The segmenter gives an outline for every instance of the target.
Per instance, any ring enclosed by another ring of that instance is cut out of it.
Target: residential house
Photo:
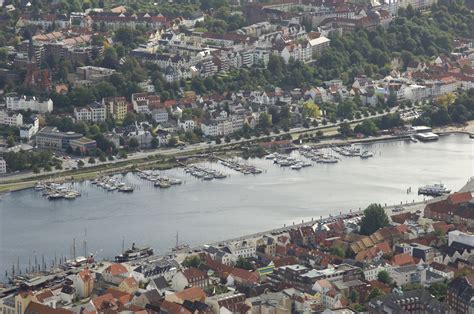
[[[180,291],[187,287],[195,287],[204,288],[209,285],[209,279],[206,273],[196,268],[193,267],[180,271],[173,277],[172,282],[172,286],[175,291]]]
[[[137,281],[136,281],[134,277],[128,277],[121,282],[118,287],[120,291],[122,291],[128,293],[133,294],[139,290],[139,285]]]
[[[174,302],[179,304],[183,304],[185,300],[186,301],[193,301],[191,302],[197,301],[204,302],[206,298],[206,294],[205,293],[201,288],[197,287],[190,287],[192,288],[185,289],[172,294],[166,294],[165,296],[165,300],[169,302]]]
[[[95,274],[91,272],[86,268],[74,276],[73,281],[73,286],[75,289],[78,296],[82,299],[90,297],[93,289],[94,287],[95,278]]]
[[[125,279],[129,277],[129,272],[126,267],[121,264],[118,263],[114,263],[106,267],[102,274],[103,277],[106,282],[118,285]]]

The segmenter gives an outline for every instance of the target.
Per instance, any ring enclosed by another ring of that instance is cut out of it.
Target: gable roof
[[[196,287],[192,287],[175,293],[175,296],[179,299],[184,300],[188,300],[192,301],[197,300],[204,301],[206,297],[206,295],[204,291],[200,288]]]
[[[173,302],[170,302],[165,300],[161,303],[160,308],[160,310],[165,312],[163,313],[178,314],[191,314],[191,312],[181,305]]]
[[[260,276],[258,272],[251,272],[244,269],[238,268],[233,268],[231,272],[231,276],[235,278],[237,278],[243,281],[248,283],[252,283],[257,284],[260,280]]]
[[[138,284],[134,277],[129,277],[125,279],[121,282],[121,284],[125,284],[126,285],[130,288],[134,288],[138,287]]]
[[[47,289],[38,294],[36,294],[36,297],[40,303],[42,303],[47,299],[53,297],[54,297],[54,295],[50,289]]]
[[[449,203],[454,205],[459,204],[465,203],[469,202],[472,198],[471,192],[456,192],[450,195],[449,195],[447,199]]]
[[[74,312],[73,311],[61,308],[52,308],[43,304],[32,301],[28,305],[25,310],[26,313],[45,314],[74,314]]]
[[[412,256],[407,253],[404,253],[400,254],[394,255],[391,261],[393,265],[402,266],[406,265],[415,264],[415,262]]]
[[[112,288],[108,288],[110,289],[107,289],[107,293],[111,294],[113,297],[123,304],[125,304],[129,302],[133,299],[133,295],[129,293],[121,291],[117,289]]]
[[[153,281],[153,282],[156,288],[160,290],[169,287],[169,285],[167,281],[164,277],[165,276],[160,276],[151,280]]]
[[[197,268],[191,267],[192,268],[188,268],[182,271],[183,275],[188,279],[186,280],[199,280],[207,278],[207,274]]]
[[[121,264],[114,263],[114,264],[109,265],[105,270],[105,272],[109,273],[113,276],[122,274],[127,273],[128,273],[127,269]]]

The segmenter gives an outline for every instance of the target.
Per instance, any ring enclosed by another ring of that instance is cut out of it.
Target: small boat
[[[117,190],[117,186],[112,185],[112,186],[107,187],[107,191],[112,191]]]
[[[300,165],[302,165],[302,167],[309,167],[313,165],[312,163],[308,162],[304,162]]]
[[[207,181],[212,180],[214,179],[214,176],[212,175],[206,175],[202,178],[205,180],[209,180]]]
[[[265,159],[270,160],[272,160],[276,158],[274,154],[268,154],[270,155],[266,155],[265,158]]]
[[[54,194],[49,194],[48,197],[49,200],[55,200],[62,199],[63,197],[63,195],[59,193],[52,193]]]
[[[372,157],[373,157],[373,153],[368,151],[364,151],[360,156],[360,158],[365,159]]]
[[[169,181],[171,185],[177,185],[182,184],[182,180],[178,179],[170,179]]]
[[[119,192],[130,193],[134,191],[133,187],[129,186],[122,186],[118,188],[118,190]]]
[[[168,182],[166,181],[162,181],[159,183],[159,187],[162,188],[167,188],[171,187],[171,184]]]
[[[76,198],[77,196],[75,194],[71,193],[68,193],[63,196],[65,200],[66,199],[71,200]]]
[[[214,177],[214,178],[219,179],[223,179],[227,177],[228,176],[222,173],[217,173],[219,174],[215,174]]]
[[[303,167],[301,163],[297,163],[295,164],[290,166],[290,169],[295,170],[299,170]]]

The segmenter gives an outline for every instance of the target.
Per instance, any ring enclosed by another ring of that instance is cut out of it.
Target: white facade
[[[187,120],[183,122],[179,121],[178,122],[178,127],[184,130],[185,131],[191,131],[195,129],[196,125],[194,121],[192,120]]]
[[[0,157],[0,174],[2,174],[6,173],[6,161],[4,159]]]
[[[97,122],[101,122],[106,120],[106,108],[103,104],[99,103],[95,103],[90,105],[83,108],[74,108],[74,112],[76,120],[78,121]]]
[[[27,96],[20,96],[22,97],[14,96],[7,96],[6,101],[7,109],[12,110],[30,110],[36,112],[45,113],[53,111],[53,101],[50,99],[45,100],[41,100],[35,97]]]
[[[448,233],[448,245],[450,245],[454,242],[458,242],[465,245],[474,246],[474,234],[466,233],[462,232],[458,230],[456,230]]]
[[[153,119],[158,123],[167,122],[169,118],[169,117],[168,113],[166,109],[156,109],[158,110],[153,110],[152,113]]]
[[[29,140],[30,139],[39,131],[39,119],[36,117],[35,116],[33,124],[27,124],[20,127],[20,138]]]
[[[0,124],[5,125],[16,127],[19,127],[23,125],[23,117],[21,113],[9,112],[5,110],[1,110],[3,111],[0,111]]]

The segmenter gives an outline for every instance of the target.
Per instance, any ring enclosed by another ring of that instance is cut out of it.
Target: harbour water
[[[403,141],[381,142],[366,145],[362,148],[374,152],[374,158],[344,157],[336,164],[318,164],[299,170],[280,167],[265,159],[252,159],[242,162],[254,165],[265,171],[259,175],[245,175],[216,163],[204,163],[203,166],[215,169],[229,175],[226,179],[207,181],[192,177],[182,169],[173,169],[162,173],[167,176],[182,179],[184,184],[166,189],[161,189],[131,173],[120,179],[136,188],[133,193],[108,192],[88,182],[72,184],[73,188],[81,192],[82,196],[74,200],[49,201],[32,189],[0,196],[0,278],[19,257],[22,272],[35,255],[41,260],[43,253],[48,265],[55,256],[71,256],[73,237],[77,244],[76,255],[84,255],[83,242],[84,232],[87,228],[87,250],[98,258],[110,258],[120,253],[123,237],[127,248],[133,241],[140,245],[151,245],[158,254],[167,251],[175,244],[177,231],[181,242],[196,245],[269,229],[327,215],[365,207],[372,202],[394,204],[424,200],[416,192],[419,186],[441,182],[454,191],[462,187],[474,173],[474,141],[465,135],[442,136],[439,141],[427,143]],[[413,192],[407,195],[409,186]]]

